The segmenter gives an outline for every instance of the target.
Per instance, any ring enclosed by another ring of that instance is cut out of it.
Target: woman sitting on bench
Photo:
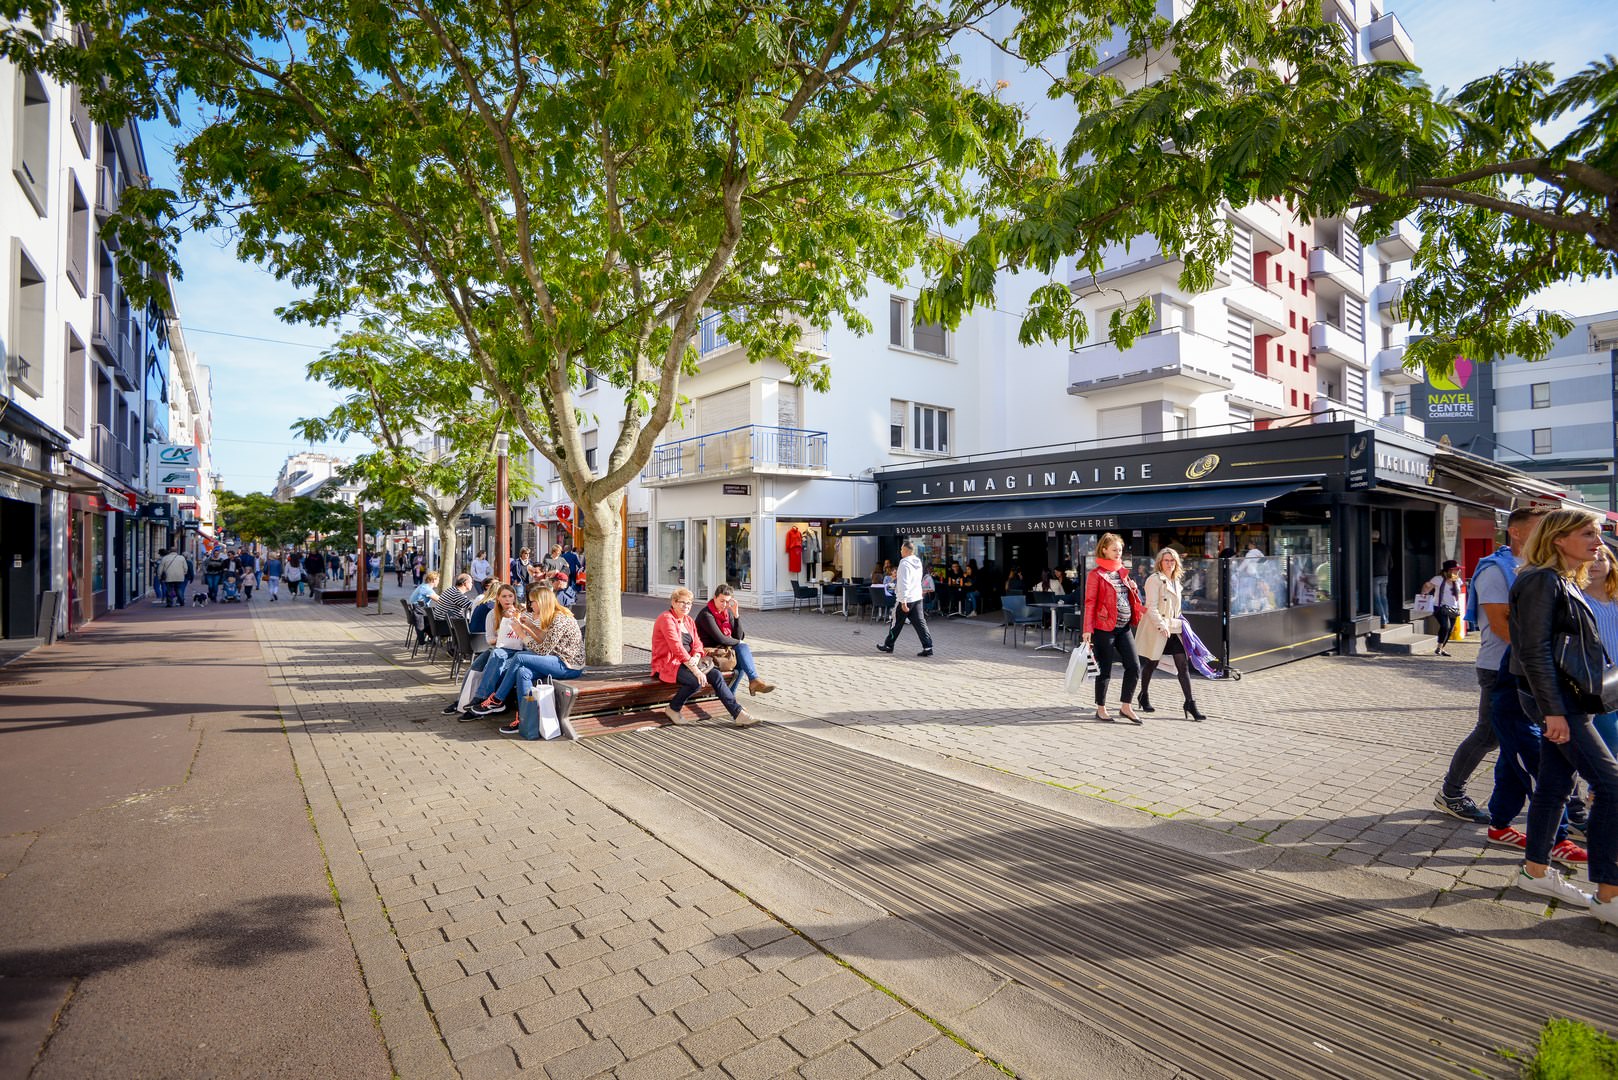
[[[584,673],[585,664],[582,638],[571,612],[557,604],[553,592],[540,588],[529,595],[528,613],[518,613],[512,621],[515,632],[522,639],[523,650],[510,654],[500,667],[498,681],[491,693],[471,710],[475,715],[485,716],[504,710],[506,700],[516,700],[527,694],[537,676],[555,680],[575,679]],[[517,719],[501,728],[502,733],[517,733]],[[482,686],[490,685],[488,671],[495,667],[491,661]]]
[[[690,697],[699,691],[704,681],[710,685],[737,727],[747,727],[759,722],[739,705],[721,672],[710,663],[704,666],[705,654],[690,612],[694,594],[688,589],[681,587],[674,590],[670,598],[670,608],[656,618],[652,633],[652,669],[658,680],[677,686],[673,698],[663,712],[676,726],[691,723],[696,719],[683,713],[683,707]]]

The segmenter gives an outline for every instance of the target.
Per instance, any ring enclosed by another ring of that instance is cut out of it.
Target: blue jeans
[[[536,677],[549,677],[554,680],[576,679],[583,673],[581,669],[570,669],[560,658],[553,655],[523,652],[512,655],[505,662],[499,683],[492,696],[504,702],[515,688],[519,698],[526,695]]]
[[[755,681],[759,678],[750,648],[745,642],[738,642],[734,649],[737,662],[736,671],[751,681]]]
[[[1490,692],[1489,718],[1497,740],[1499,751],[1494,771],[1494,786],[1488,804],[1491,828],[1500,829],[1508,827],[1529,801],[1540,767],[1544,744],[1542,724],[1525,712],[1518,694],[1519,679],[1510,672],[1507,661],[1503,661]],[[1565,808],[1554,832],[1553,842],[1559,843],[1568,837],[1568,822]]]
[[[480,702],[490,697],[499,684],[506,661],[517,653],[503,648],[492,648],[480,654],[473,662],[473,666],[483,671],[483,676],[476,692],[475,701]]]
[[[184,601],[183,592],[184,582],[165,582],[164,587],[164,606],[168,607],[172,603],[177,603],[183,606]]]
[[[218,589],[221,582],[221,575],[215,574],[205,574],[206,591],[211,602],[217,600]]]
[[[1526,859],[1540,864],[1548,863],[1556,822],[1565,811],[1565,803],[1573,787],[1575,771],[1584,776],[1594,795],[1587,832],[1588,880],[1597,885],[1618,885],[1618,759],[1602,740],[1590,715],[1571,712],[1565,717],[1571,738],[1565,743],[1545,746],[1529,811]],[[1533,696],[1522,693],[1523,710],[1533,719],[1542,719]]]
[[[1374,610],[1384,624],[1390,622],[1388,592],[1390,576],[1373,576],[1372,581]]]
[[[1613,753],[1618,757],[1618,711],[1599,715],[1592,718],[1592,722],[1598,734],[1602,740]]]

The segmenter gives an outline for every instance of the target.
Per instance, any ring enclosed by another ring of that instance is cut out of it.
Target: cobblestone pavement
[[[1004,1074],[881,988],[830,958],[781,922],[484,724],[412,723],[437,714],[449,693],[440,668],[423,673],[389,659],[403,623],[300,603],[253,605],[259,634],[311,802],[394,1065],[400,1076],[496,1077],[521,1072],[562,1080],[602,1075],[663,1080],[695,1073],[733,1078],[768,1077],[986,1080]]]
[[[929,621],[938,653],[917,659],[914,632],[906,630],[893,657],[875,652],[885,627],[871,621],[810,612],[747,612],[743,621],[761,670],[778,687],[759,711],[767,717],[784,712],[825,720],[1166,817],[1195,820],[1232,835],[1320,855],[1347,866],[1364,867],[1462,898],[1492,898],[1528,913],[1543,908],[1507,887],[1521,856],[1486,844],[1483,829],[1435,812],[1432,798],[1455,748],[1476,716],[1475,642],[1451,645],[1454,657],[1414,656],[1322,657],[1299,661],[1230,682],[1193,681],[1207,723],[1182,720],[1178,683],[1159,672],[1152,684],[1156,714],[1143,714],[1144,726],[1097,723],[1088,698],[1073,700],[1061,688],[1066,655],[1004,644],[997,616]],[[646,642],[661,600],[627,597],[625,641]],[[1471,792],[1483,804],[1492,784],[1492,754],[1472,781]]]

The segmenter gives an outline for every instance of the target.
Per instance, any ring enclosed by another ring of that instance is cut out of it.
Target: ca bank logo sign
[[[199,456],[197,447],[171,443],[162,445],[158,452],[158,464],[160,468],[167,469],[176,468],[197,469]]]

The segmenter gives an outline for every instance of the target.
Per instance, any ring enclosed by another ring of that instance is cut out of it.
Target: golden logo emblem
[[[1239,510],[1232,513],[1231,520],[1232,524],[1243,522],[1248,514],[1245,510]]]
[[[1211,453],[1200,458],[1187,467],[1185,473],[1186,479],[1195,480],[1203,478],[1212,473],[1220,463],[1220,459],[1217,454]]]

